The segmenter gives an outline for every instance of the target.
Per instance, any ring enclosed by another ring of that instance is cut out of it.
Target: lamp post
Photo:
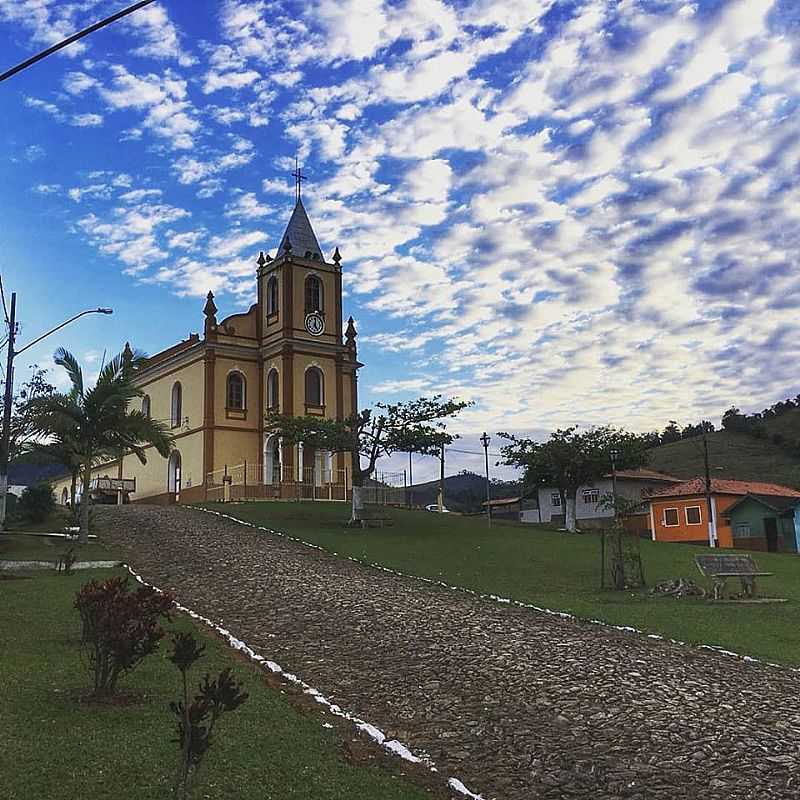
[[[485,462],[486,484],[487,524],[491,529],[491,499],[489,475],[488,449],[491,439],[485,431],[480,439],[480,440],[485,452]]]
[[[2,427],[0,435],[0,529],[5,528],[7,494],[8,490],[8,468],[10,452],[10,428],[13,397],[13,368],[14,358],[27,350],[55,332],[83,316],[96,313],[108,315],[114,313],[112,308],[101,308],[85,310],[75,315],[39,336],[18,350],[15,350],[16,332],[16,293],[12,293],[9,323],[9,330]]]
[[[614,506],[614,516],[617,517],[617,492],[616,469],[616,462],[620,455],[620,451],[616,449],[612,449],[610,452],[610,456],[612,468],[612,491]]]

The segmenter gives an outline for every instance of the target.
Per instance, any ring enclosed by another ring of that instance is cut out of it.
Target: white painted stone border
[[[257,653],[243,641],[236,638],[226,629],[176,601],[175,607],[192,618],[205,624],[214,630],[226,640],[231,647],[239,651],[268,671],[279,675],[288,682],[300,688],[334,715],[352,722],[355,727],[390,752],[406,761],[426,765],[431,772],[438,773],[436,766],[429,758],[416,756],[407,746],[395,739],[389,740],[381,730],[347,711],[343,710],[297,676],[284,670],[281,666]],[[484,800],[483,795],[472,793],[459,779],[451,777],[447,783],[449,788],[473,800]],[[163,590],[147,582],[129,564],[122,564],[137,582],[163,594]],[[326,722],[323,727],[332,727]]]
[[[18,561],[12,560],[0,560],[0,571],[11,571],[29,569],[48,569],[57,570],[57,561],[35,560]],[[121,561],[104,561],[82,561],[74,562],[69,568],[73,569],[110,568],[121,566]]]
[[[335,552],[280,531],[251,523],[221,512],[192,505],[194,509],[225,518],[245,526],[276,535],[317,550],[366,566],[404,578],[420,581],[475,596],[482,599],[533,610],[539,613],[566,619],[584,622],[619,631],[634,634],[680,646],[707,650],[748,663],[760,665],[800,674],[800,668],[776,663],[732,651],[718,645],[708,644],[691,644],[658,634],[648,633],[631,626],[617,625],[601,620],[582,617],[567,612],[559,611],[492,594],[484,594],[471,589],[424,577],[400,572],[374,562],[366,562],[350,556],[340,556]]]

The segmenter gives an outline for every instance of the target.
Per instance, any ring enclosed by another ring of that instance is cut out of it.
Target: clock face
[[[324,321],[321,315],[317,311],[306,315],[305,324],[306,330],[311,334],[315,336],[321,335],[324,331]]]

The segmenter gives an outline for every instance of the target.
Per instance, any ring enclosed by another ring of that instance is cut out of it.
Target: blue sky
[[[254,300],[254,261],[260,249],[274,252],[293,203],[290,173],[297,153],[305,166],[307,208],[325,253],[339,246],[345,271],[345,311],[359,322],[364,402],[443,391],[477,401],[457,427],[471,440],[482,430],[544,431],[560,425],[613,423],[636,431],[719,416],[733,402],[750,411],[800,391],[797,369],[800,225],[800,137],[796,124],[800,13],[793,0],[617,0],[478,0],[463,2],[354,0],[287,3],[252,0],[163,0],[0,85],[0,182],[4,195],[1,268],[5,285],[19,292],[22,341],[85,306],[112,305],[114,317],[88,317],[29,355],[43,365],[61,343],[93,364],[126,341],[152,353],[202,327],[202,297],[212,288],[222,314],[241,310]],[[0,53],[5,67],[124,5],[110,0],[0,0]],[[465,457],[457,465],[479,468],[480,458]]]

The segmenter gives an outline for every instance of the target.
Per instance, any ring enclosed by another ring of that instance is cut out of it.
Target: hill
[[[474,473],[465,472],[455,475],[445,477],[445,506],[452,511],[477,512],[482,510],[482,503],[486,497],[486,478]],[[412,499],[414,507],[423,507],[437,502],[439,485],[438,480],[411,486]],[[519,484],[511,482],[492,482],[491,491],[493,497],[502,497],[519,495],[520,490]]]
[[[747,434],[722,430],[708,434],[709,456],[712,477],[773,482],[800,489],[800,459],[769,439],[759,439]],[[684,478],[702,476],[704,472],[702,437],[698,436],[649,449],[650,460],[648,466],[653,469]],[[769,434],[780,432],[793,442],[800,437],[800,408],[764,422]]]

